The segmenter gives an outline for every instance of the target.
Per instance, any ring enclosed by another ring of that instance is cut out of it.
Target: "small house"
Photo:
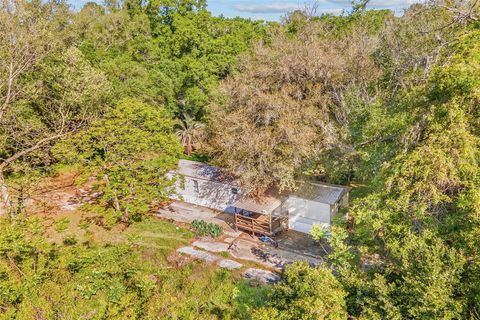
[[[273,189],[267,191],[263,197],[259,198],[248,197],[236,178],[225,176],[219,168],[203,163],[181,159],[177,170],[169,174],[176,177],[176,188],[177,194],[171,198],[229,213],[235,215],[235,226],[239,229],[258,234],[271,236],[284,229],[289,229],[308,234],[313,225],[318,224],[329,226],[340,207],[348,206],[348,198],[349,188],[340,186],[319,183],[301,182],[297,191],[289,193],[279,193]]]

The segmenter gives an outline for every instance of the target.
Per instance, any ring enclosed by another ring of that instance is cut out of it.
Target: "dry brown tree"
[[[255,46],[253,55],[245,57],[241,62],[238,73],[226,80],[222,88],[222,100],[213,106],[211,122],[209,128],[209,150],[214,162],[240,178],[245,186],[254,193],[260,193],[272,186],[276,186],[283,190],[295,188],[295,180],[301,170],[311,161],[315,160],[321,152],[345,144],[345,129],[347,125],[346,107],[344,101],[345,90],[351,85],[371,77],[375,74],[375,67],[369,57],[374,47],[372,43],[373,39],[360,32],[353,35],[348,39],[337,39],[325,36],[328,32],[321,22],[305,23],[295,35],[290,34],[282,29],[277,30],[271,34],[269,44],[259,43]]]

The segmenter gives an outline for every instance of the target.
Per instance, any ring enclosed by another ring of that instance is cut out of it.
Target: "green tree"
[[[374,290],[361,303],[368,302],[363,311],[365,318],[376,318],[394,317],[398,318],[453,319],[474,317],[479,305],[477,286],[478,267],[475,261],[478,253],[478,230],[480,143],[478,113],[479,96],[477,91],[480,81],[477,71],[480,59],[479,31],[473,28],[458,38],[458,42],[447,49],[448,57],[442,58],[432,72],[427,83],[409,95],[405,94],[402,107],[410,113],[409,125],[403,134],[402,147],[392,159],[385,164],[372,187],[372,193],[357,201],[352,213],[355,220],[355,232],[353,236],[365,259],[372,259],[360,291]]]
[[[164,109],[156,108],[135,100],[128,99],[122,101],[114,108],[107,112],[103,118],[96,121],[86,130],[74,136],[57,146],[55,151],[62,158],[69,161],[82,164],[87,170],[97,178],[97,187],[101,194],[97,200],[105,215],[125,223],[140,218],[149,211],[153,202],[160,202],[166,200],[173,191],[173,182],[166,177],[167,171],[175,168],[177,160],[181,153],[181,147],[173,131],[173,122],[168,113]]]
[[[77,16],[72,26],[72,36],[77,38],[85,55],[105,72],[113,84],[116,96],[120,98],[129,97],[139,99],[150,104],[166,106],[169,110],[177,114],[186,112],[200,119],[208,114],[208,106],[215,93],[218,82],[229,74],[235,65],[238,54],[247,50],[251,45],[251,40],[261,36],[262,23],[241,19],[229,19],[214,17],[205,10],[205,1],[152,1],[142,2],[128,1],[110,12],[91,5],[85,6]]]
[[[187,114],[183,114],[181,118],[177,118],[177,120],[175,124],[177,137],[178,137],[184,149],[185,155],[190,155],[194,149],[198,149],[199,145],[204,134],[204,129],[205,127],[203,123],[197,121]]]
[[[305,320],[310,319],[347,319],[348,316],[344,299],[346,294],[341,285],[337,280],[330,269],[323,267],[311,267],[305,262],[297,262],[287,266],[282,276],[282,282],[275,285],[269,299],[269,306],[256,310],[253,316],[254,319],[301,319]]]
[[[417,319],[456,319],[461,318],[465,302],[457,298],[457,291],[460,287],[461,276],[464,270],[465,258],[454,249],[449,248],[439,239],[427,233],[421,236],[408,235],[399,243],[391,243],[392,248],[388,248],[392,257],[381,274],[377,273],[374,278],[366,287],[365,307],[361,314],[363,319],[402,319],[406,318]]]

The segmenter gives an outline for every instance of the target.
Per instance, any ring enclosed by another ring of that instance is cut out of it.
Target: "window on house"
[[[197,180],[193,180],[194,187],[194,191],[198,193],[199,191],[199,187],[198,182]]]
[[[231,193],[235,195],[238,194],[238,189],[236,188],[231,188]]]

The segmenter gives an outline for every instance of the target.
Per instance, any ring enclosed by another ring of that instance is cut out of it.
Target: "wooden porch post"
[[[271,235],[273,235],[272,224],[272,216],[273,215],[269,214],[269,231]]]
[[[238,220],[237,215],[239,214],[235,213],[235,229],[237,233],[238,231]]]

